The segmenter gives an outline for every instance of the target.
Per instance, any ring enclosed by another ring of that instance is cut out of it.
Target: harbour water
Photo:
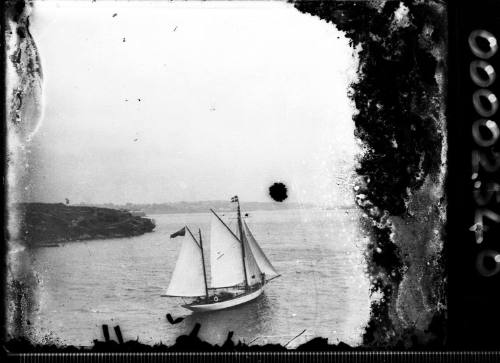
[[[234,332],[233,340],[239,340],[254,344],[277,343],[284,344],[305,329],[305,333],[288,345],[292,348],[316,336],[327,337],[332,344],[341,341],[353,345],[360,344],[364,325],[369,317],[369,283],[364,271],[363,253],[365,240],[358,226],[359,213],[356,209],[305,210],[251,211],[246,220],[255,237],[281,276],[268,284],[263,295],[253,302],[228,310],[206,313],[193,313],[180,307],[183,299],[163,297],[176,261],[180,246],[180,239],[170,239],[169,235],[187,224],[193,231],[201,228],[205,246],[209,249],[209,213],[174,214],[152,215],[157,225],[155,231],[138,237],[65,243],[57,247],[44,247],[31,250],[32,265],[38,281],[37,303],[31,325],[35,341],[51,341],[61,344],[90,345],[94,339],[103,339],[101,325],[120,326],[125,340],[136,340],[149,344],[160,343],[173,344],[179,335],[190,332],[196,322],[201,324],[199,337],[211,343],[223,344],[229,330]],[[185,317],[181,323],[172,325],[165,319],[168,312],[175,318]],[[230,213],[222,217],[230,221]]]

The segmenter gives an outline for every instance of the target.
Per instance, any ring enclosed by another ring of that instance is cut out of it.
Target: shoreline
[[[155,221],[151,218],[135,216],[129,211],[85,206],[71,206],[62,204],[34,203],[21,203],[14,206],[19,216],[18,239],[29,247],[55,247],[62,243],[101,239],[115,239],[136,236],[152,232],[156,226]]]

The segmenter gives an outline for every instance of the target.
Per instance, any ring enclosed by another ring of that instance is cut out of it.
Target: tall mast
[[[199,236],[200,244],[202,259],[203,270],[204,276],[205,288],[206,296],[206,300],[208,300],[208,290],[206,273],[204,255],[203,245],[202,242],[201,229],[199,229]]]
[[[202,260],[202,264],[204,276],[205,288],[206,295],[206,299],[208,299],[208,288],[207,283],[205,266],[204,257],[204,253],[202,243],[201,234],[201,230],[199,230],[199,235],[200,239],[199,246],[201,250]],[[194,240],[196,243],[196,239],[188,227],[187,226],[185,227],[191,236]]]
[[[241,217],[241,213],[239,199],[237,196],[235,197],[237,204],[237,209],[238,225],[239,229],[240,237],[242,252],[242,260],[244,272],[245,280],[245,286],[248,287],[248,280],[246,271],[245,256],[245,250],[243,241],[244,235]]]

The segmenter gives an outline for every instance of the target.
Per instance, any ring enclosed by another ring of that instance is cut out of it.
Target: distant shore
[[[20,226],[20,238],[29,246],[52,246],[64,242],[98,239],[118,238],[135,236],[154,231],[155,225],[153,219],[136,216],[126,210],[85,206],[71,206],[60,203],[56,204],[40,203],[19,203],[14,206],[18,211]]]
[[[131,203],[123,204],[114,204],[110,203],[100,204],[79,204],[79,206],[89,206],[102,208],[125,209],[133,211],[142,211],[148,214],[164,214],[187,213],[201,213],[208,212],[212,209],[224,212],[234,210],[235,204],[228,201],[215,200],[217,201],[178,202],[167,203],[135,204]],[[271,202],[242,202],[241,205],[243,211],[267,211],[278,210],[301,209],[323,209],[327,210],[336,209],[355,209],[355,205],[350,206],[322,207],[309,203]]]

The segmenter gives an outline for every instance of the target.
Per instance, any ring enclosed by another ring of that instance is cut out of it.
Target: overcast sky
[[[292,5],[278,2],[88,2],[44,2],[35,2],[35,9],[31,18],[32,32],[41,54],[45,80],[45,110],[42,124],[32,143],[34,177],[32,200],[47,202],[62,202],[66,197],[75,203],[93,203],[160,202],[227,199],[236,194],[244,201],[268,201],[267,188],[276,180],[288,185],[291,201],[327,204],[351,203],[350,187],[344,182],[352,170],[356,148],[353,132],[352,105],[347,96],[348,85],[355,73],[355,61],[347,40],[333,25],[295,10]]]

